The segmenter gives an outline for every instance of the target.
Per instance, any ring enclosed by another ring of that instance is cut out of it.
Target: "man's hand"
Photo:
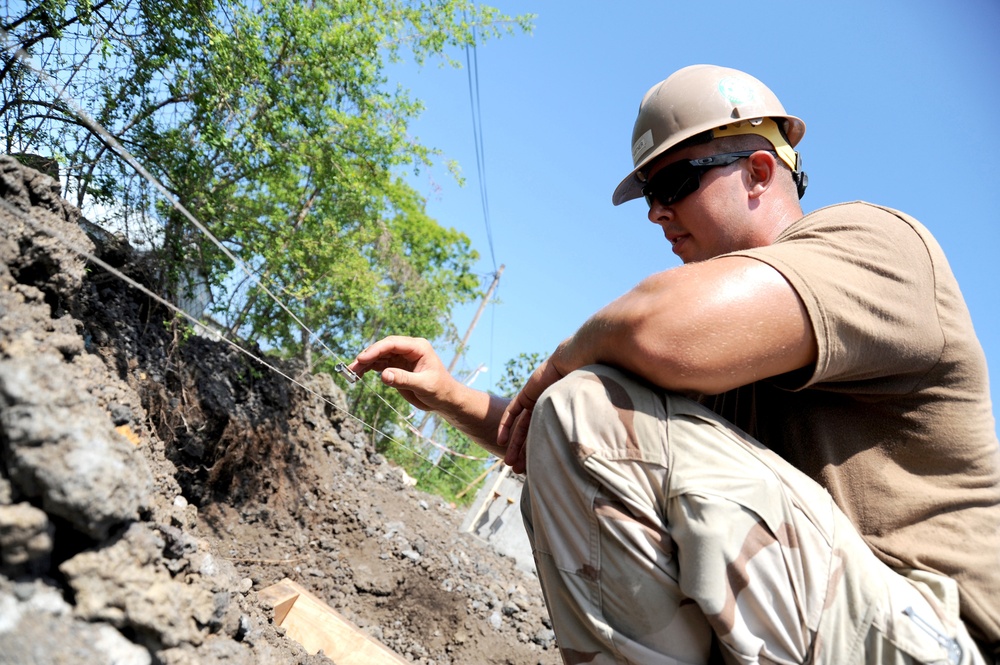
[[[498,445],[506,447],[504,461],[516,473],[524,473],[526,469],[526,456],[525,441],[533,409],[537,401],[546,389],[564,376],[563,372],[557,369],[555,357],[558,351],[545,361],[534,371],[520,391],[510,403],[501,417],[497,438]],[[565,343],[560,348],[564,348]]]
[[[371,370],[381,371],[381,379],[384,384],[397,389],[403,398],[418,409],[425,411],[448,410],[457,381],[448,373],[442,362],[427,340],[400,336],[390,336],[373,344],[360,353],[348,367],[360,376]]]
[[[391,336],[374,343],[359,354],[348,367],[360,376],[371,370],[381,371],[381,379],[385,385],[395,388],[410,404],[423,411],[434,411],[489,452],[502,458],[506,452],[496,441],[499,420],[508,400],[468,387],[451,376],[427,340],[418,338]]]

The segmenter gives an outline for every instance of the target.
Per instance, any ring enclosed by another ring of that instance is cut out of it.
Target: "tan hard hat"
[[[613,195],[614,205],[640,197],[644,182],[643,169],[666,151],[684,141],[706,131],[726,128],[726,133],[758,133],[775,142],[767,133],[755,129],[763,118],[772,118],[778,123],[787,138],[788,152],[796,156],[789,165],[793,171],[799,170],[797,154],[792,150],[805,134],[805,124],[801,119],[787,114],[774,93],[757,79],[739,70],[711,65],[693,65],[681,69],[651,88],[642,100],[632,134],[632,155],[634,168],[618,186]],[[791,160],[782,154],[786,163]]]

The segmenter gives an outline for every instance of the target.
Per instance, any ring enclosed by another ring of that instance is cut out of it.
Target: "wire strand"
[[[314,339],[329,352],[331,357],[343,361],[341,357],[335,352],[276,296],[244,262],[234,254],[217,238],[154,176],[146,170],[130,152],[122,146],[114,136],[99,123],[95,121],[66,94],[55,85],[52,78],[45,72],[33,66],[28,60],[29,56],[22,48],[16,47],[15,54],[19,60],[55,93],[57,97],[79,118],[81,122],[115,153],[133,168],[157,190],[171,205],[194,225],[229,259],[246,274],[248,278],[279,306],[304,330],[310,335],[309,340]],[[9,33],[0,28],[5,44],[8,40]]]
[[[475,25],[472,25],[472,45],[466,44],[465,48],[467,76],[469,89],[475,151],[481,201],[488,244],[495,274],[497,269],[490,217],[485,164],[485,147],[483,137],[480,97],[478,62],[478,53],[476,47],[477,38]]]
[[[4,199],[0,199],[0,207],[17,217],[37,231],[53,238],[75,253],[93,263],[173,312],[183,317],[196,326],[206,329],[205,324],[175,305],[169,302],[148,288],[112,266],[87,250],[77,246],[63,234],[39,223],[29,215]],[[416,455],[461,482],[469,482],[466,478],[454,474],[438,465],[418,451],[398,441],[392,436],[370,424],[287,373],[231,340],[220,336],[220,340],[234,349],[326,403],[385,439]],[[367,389],[374,392],[372,388],[362,381],[362,385]]]
[[[102,141],[118,156],[131,166],[139,175],[153,185],[177,211],[183,215],[232,261],[237,266],[243,270],[247,277],[282,309],[304,330],[309,334],[309,341],[315,339],[329,355],[327,357],[343,362],[343,358],[333,350],[271,291],[261,281],[248,265],[236,256],[217,238],[150,173],[145,169],[131,153],[120,144],[114,136],[99,123],[91,118],[64,90],[58,88],[50,75],[26,61],[30,56],[18,46],[14,51],[16,57],[47,86],[52,90],[98,139]],[[396,415],[405,420],[404,416],[379,394],[373,390],[376,397],[386,404]],[[1,27],[0,32],[6,44],[10,34]]]
[[[13,54],[51,90],[84,124],[92,133],[160,192],[173,207],[184,216],[246,274],[249,279],[280,307],[304,330],[329,353],[329,357],[340,361],[344,360],[267,288],[248,266],[236,256],[217,238],[150,173],[139,162],[114,136],[99,123],[91,118],[64,90],[57,87],[50,75],[28,62],[29,55],[20,47],[16,47]],[[28,215],[1,199],[4,208],[17,215],[38,230],[57,239],[73,251],[93,262],[201,328],[208,330],[208,326],[125,275],[89,252],[75,246],[55,231],[41,228]],[[397,441],[389,435],[335,404],[231,340],[219,335],[220,339],[250,358],[325,401],[379,435],[439,468],[445,473],[463,482],[467,480],[449,472],[419,452]],[[361,380],[362,386],[388,407],[412,433],[449,454],[473,460],[486,461],[493,457],[476,457],[457,452],[430,439],[410,426],[407,418],[372,387]],[[5,46],[10,34],[0,27]]]

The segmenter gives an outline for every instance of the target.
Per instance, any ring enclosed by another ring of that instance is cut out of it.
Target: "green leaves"
[[[472,8],[465,3],[442,2],[431,5],[384,0],[380,2],[317,2],[307,5],[287,0],[252,6],[228,4],[225,27],[209,34],[210,46],[192,66],[194,108],[190,123],[179,129],[190,143],[205,143],[211,163],[198,163],[205,155],[192,155],[186,172],[197,174],[197,184],[208,180],[229,205],[213,204],[211,210],[227,210],[212,227],[259,267],[259,278],[270,291],[288,295],[286,305],[336,353],[348,355],[371,338],[388,332],[437,337],[444,331],[447,314],[452,305],[475,296],[479,282],[470,270],[477,257],[466,236],[440,226],[425,214],[425,201],[400,178],[397,170],[430,162],[434,151],[411,140],[406,129],[423,107],[404,90],[387,84],[383,56],[399,55],[405,43],[419,59],[472,39],[468,24],[454,22],[453,17]],[[247,336],[306,356],[312,352],[297,325],[253,285],[222,279],[216,287],[225,324]],[[493,22],[498,14],[481,10]]]
[[[454,49],[530,28],[531,16],[513,17],[465,0],[48,0],[19,16],[5,18],[4,23],[71,96],[135,155],[250,271],[248,275],[76,120],[72,111],[6,54],[0,74],[0,117],[9,150],[61,156],[65,192],[104,216],[97,220],[157,253],[163,262],[164,290],[177,298],[191,278],[211,284],[214,317],[235,335],[321,366],[337,355],[347,359],[372,339],[391,333],[442,339],[450,332],[449,313],[453,305],[475,298],[481,290],[479,277],[470,271],[478,257],[468,237],[429,218],[424,200],[402,176],[435,160],[438,154],[412,137],[407,128],[424,108],[407,90],[386,78],[386,63],[403,58],[454,64]],[[377,401],[366,398],[355,404],[364,420],[386,417]],[[278,296],[284,308],[263,290]]]
[[[546,359],[547,355],[538,352],[528,353],[521,352],[518,357],[508,360],[505,366],[503,375],[497,384],[498,394],[504,397],[513,398],[520,390],[536,368]]]

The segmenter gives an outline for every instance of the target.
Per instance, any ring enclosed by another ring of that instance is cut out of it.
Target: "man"
[[[388,337],[358,355],[354,371],[382,370],[382,380],[420,408],[437,411],[528,478],[522,507],[558,643],[566,663],[754,662],[983,663],[1000,655],[1000,462],[984,358],[961,294],[939,246],[924,227],[904,213],[858,202],[803,214],[798,200],[808,184],[795,148],[806,129],[760,81],[737,70],[703,65],[684,68],[647,92],[633,130],[633,169],[613,193],[615,205],[644,195],[653,221],[686,265],[652,276],[593,316],[538,368],[511,402],[469,389],[450,377],[425,341]]]

